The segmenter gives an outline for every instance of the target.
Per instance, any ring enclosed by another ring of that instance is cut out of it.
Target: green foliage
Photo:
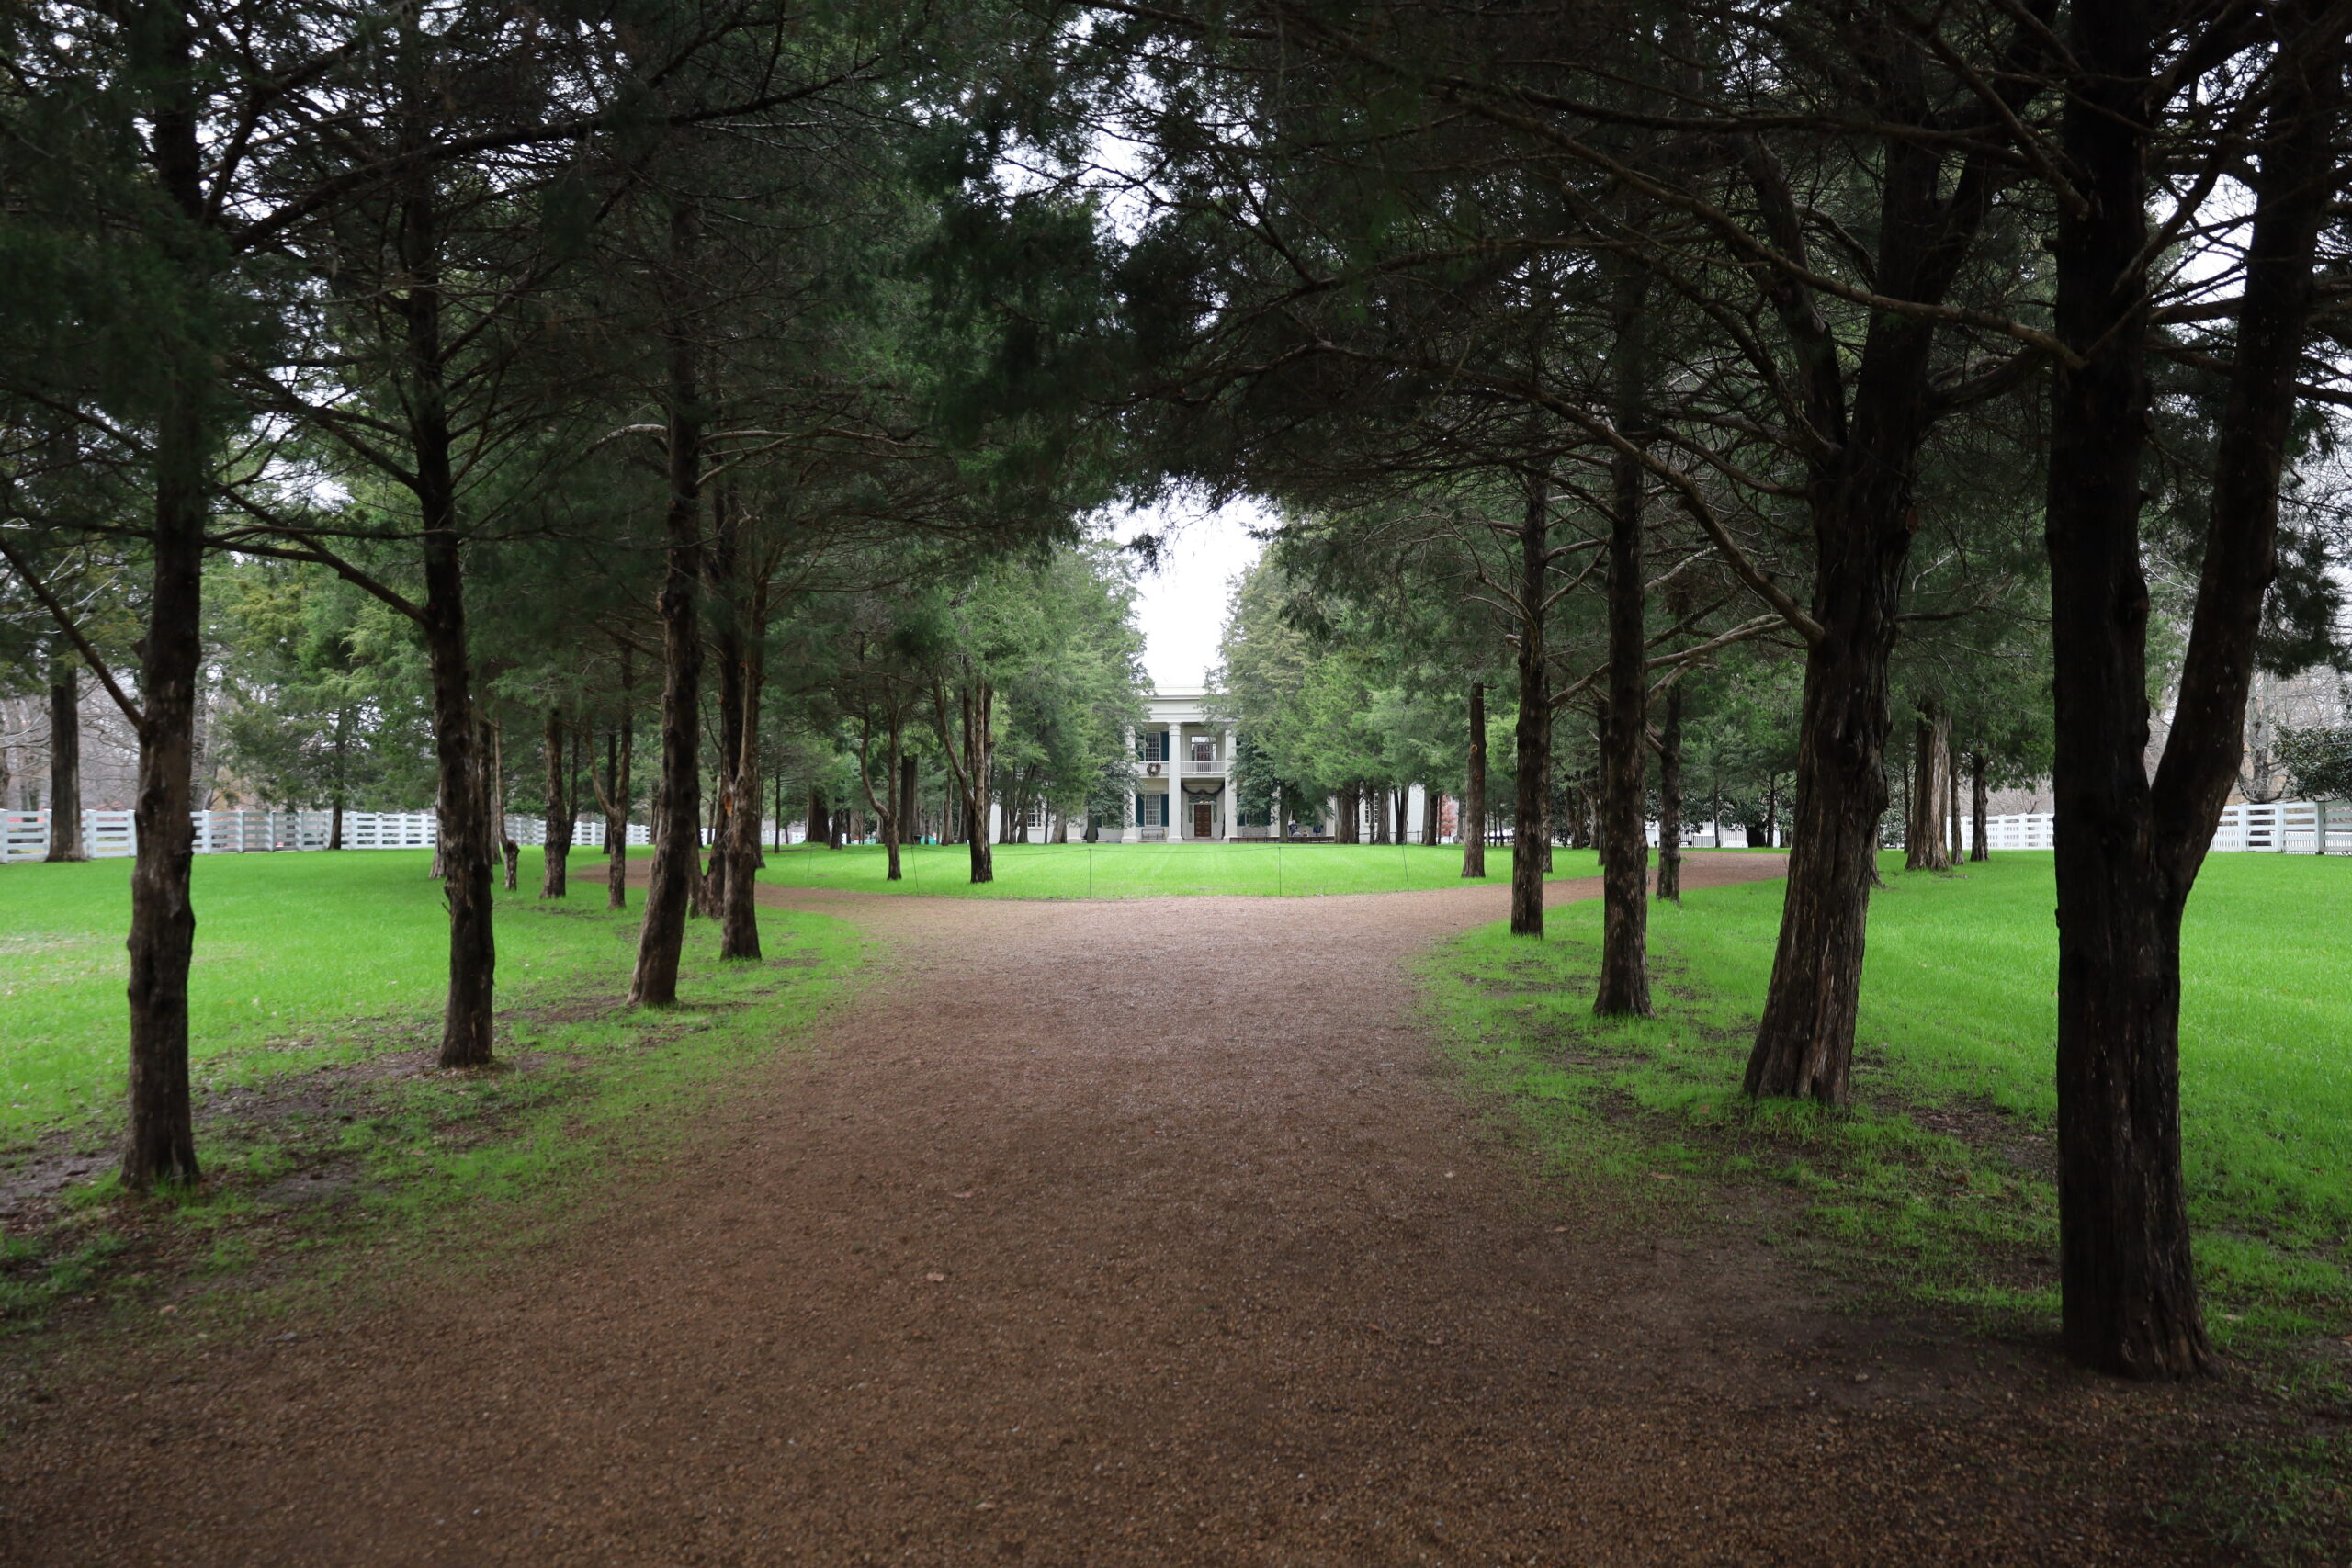
[[[2317,727],[2282,730],[2276,743],[2277,760],[2290,776],[2292,790],[2306,798],[2332,801],[2352,797],[2352,727]]]
[[[1329,795],[1351,787],[1399,789],[1419,783],[1437,791],[1457,788],[1465,752],[1462,694],[1449,680],[1443,696],[1430,693],[1414,649],[1390,619],[1315,588],[1285,568],[1282,551],[1269,551],[1235,584],[1216,668],[1211,675],[1213,706],[1237,722],[1243,739],[1237,789],[1246,822],[1270,823],[1278,802],[1295,821],[1318,821]]]
[[[222,650],[223,704],[220,732],[232,773],[269,803],[311,807],[341,802],[376,809],[422,808],[434,800],[428,686],[411,626],[378,601],[341,580],[277,563],[254,561],[214,573],[214,631]]]

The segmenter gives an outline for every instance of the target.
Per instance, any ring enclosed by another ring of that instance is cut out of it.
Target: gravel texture
[[[2182,1562],[2192,1546],[2145,1523],[2199,1418],[2172,1394],[2074,1376],[2044,1351],[1835,1311],[1821,1286],[1725,1224],[1716,1235],[1648,1241],[1546,1181],[1453,1089],[1416,1015],[1407,963],[1438,938],[1503,913],[1502,888],[1348,897],[1020,904],[775,891],[858,920],[886,941],[876,981],[803,1051],[783,1054],[690,1136],[549,1242],[484,1246],[490,1260],[408,1277],[320,1316],[198,1341],[181,1331],[0,1393],[0,1563],[1913,1563]],[[1771,857],[1695,855],[1689,885],[1776,874]]]

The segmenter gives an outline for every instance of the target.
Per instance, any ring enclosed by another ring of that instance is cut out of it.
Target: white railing
[[[198,811],[190,813],[196,852],[208,854],[325,850],[331,840],[333,813],[325,810],[294,811]],[[344,812],[344,848],[356,850],[430,848],[437,841],[437,818],[433,812]],[[135,853],[134,815],[125,808],[84,811],[84,848],[91,858],[121,858]],[[0,863],[41,860],[49,851],[50,812],[0,813]],[[505,818],[507,835],[520,845],[544,845],[546,826],[541,818],[510,816]],[[603,818],[593,815],[577,819],[573,840],[574,850],[597,853],[603,842]],[[641,846],[652,842],[649,825],[630,822],[627,836],[628,844]]]
[[[1163,826],[1146,825],[1139,829],[1140,841],[1165,841],[1168,837],[1169,829]]]
[[[1227,762],[1215,759],[1185,759],[1182,765],[1182,772],[1187,775],[1214,775],[1222,774],[1227,771]]]
[[[2267,803],[2241,802],[2223,808],[2210,848],[2214,852],[2256,852],[2352,854],[2352,804],[2339,802],[2285,801]],[[1988,817],[1986,840],[1992,850],[2048,850],[2053,848],[2053,816],[2048,812]],[[1963,846],[1973,846],[1973,822],[1963,815],[1961,836]],[[2324,845],[2318,839],[2324,822]]]
[[[1684,825],[1678,845],[1683,849],[1746,849],[1751,847],[1745,825],[1702,822]],[[1659,825],[1654,821],[1645,825],[1649,847],[1656,848],[1660,844]],[[1510,828],[1507,825],[1490,830],[1490,842],[1510,842]]]

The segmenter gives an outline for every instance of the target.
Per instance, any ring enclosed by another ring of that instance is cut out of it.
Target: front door
[[[1209,839],[1212,835],[1212,807],[1208,801],[1196,801],[1193,807],[1193,836],[1196,839]]]

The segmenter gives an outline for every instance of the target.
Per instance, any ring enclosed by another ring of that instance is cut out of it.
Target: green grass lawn
[[[877,846],[856,846],[836,851],[801,846],[768,852],[764,883],[922,895],[1024,898],[1116,898],[1212,895],[1313,896],[1396,891],[1461,886],[1459,847],[1182,842],[1151,844],[996,845],[992,849],[994,881],[976,886],[969,882],[969,850],[965,846],[909,846],[903,852],[904,877],[895,885],[887,880],[887,853]],[[1591,852],[1555,850],[1555,878],[1597,875],[1597,859]],[[1509,849],[1488,850],[1489,882],[1509,882]]]
[[[575,877],[570,900],[542,905],[528,892],[499,895],[499,1071],[430,1073],[446,983],[447,916],[424,852],[198,856],[193,874],[198,928],[191,986],[191,1054],[204,1190],[179,1201],[169,1224],[153,1205],[123,1207],[107,1166],[64,1194],[64,1218],[32,1235],[0,1235],[0,1324],[36,1322],[63,1295],[136,1301],[187,1269],[187,1247],[200,1245],[198,1278],[241,1278],[263,1248],[305,1246],[359,1221],[458,1224],[482,1202],[515,1199],[673,1135],[723,1077],[787,1040],[843,988],[860,948],[846,924],[821,914],[763,910],[763,964],[719,964],[713,923],[690,923],[677,1011],[622,1009],[641,911],[606,912],[602,878]],[[0,1179],[110,1148],[122,1119],[128,860],[0,869]],[[539,856],[526,852],[524,887],[537,888]],[[355,1201],[321,1204],[327,1191]]]
[[[196,856],[192,876],[198,927],[190,985],[190,1047],[199,1080],[216,1087],[355,1058],[377,1048],[367,1025],[437,1018],[446,986],[447,926],[439,885],[428,878],[428,851]],[[130,860],[103,860],[77,865],[17,864],[0,871],[0,1149],[53,1124],[115,1114],[122,1079]],[[623,915],[606,913],[600,859],[561,906],[536,900],[538,855],[526,852],[522,893],[499,893],[499,1005],[523,1008],[591,987],[625,987],[638,927],[638,894]],[[766,911],[763,922],[771,941],[844,941],[840,925],[822,917]]]
[[[2052,857],[2015,852],[1950,876],[1902,873],[1895,856],[1872,899],[1853,1113],[1836,1117],[1797,1106],[1751,1107],[1737,1092],[1750,1032],[1769,976],[1783,889],[1777,882],[1706,890],[1652,914],[1660,1017],[1646,1023],[1600,1028],[1589,1014],[1600,915],[1597,903],[1558,910],[1542,948],[1490,928],[1461,941],[1431,970],[1439,1005],[1473,1080],[1509,1096],[1563,1164],[1629,1176],[1778,1180],[1804,1195],[1802,1234],[1861,1274],[1915,1293],[2054,1323],[2053,1052],[2055,960]],[[2345,1332],[2352,1314],[2352,998],[2341,977],[2352,964],[2352,865],[2306,857],[2226,853],[2207,861],[2186,919],[2182,1047],[2185,1157],[2199,1260],[2222,1342]]]

